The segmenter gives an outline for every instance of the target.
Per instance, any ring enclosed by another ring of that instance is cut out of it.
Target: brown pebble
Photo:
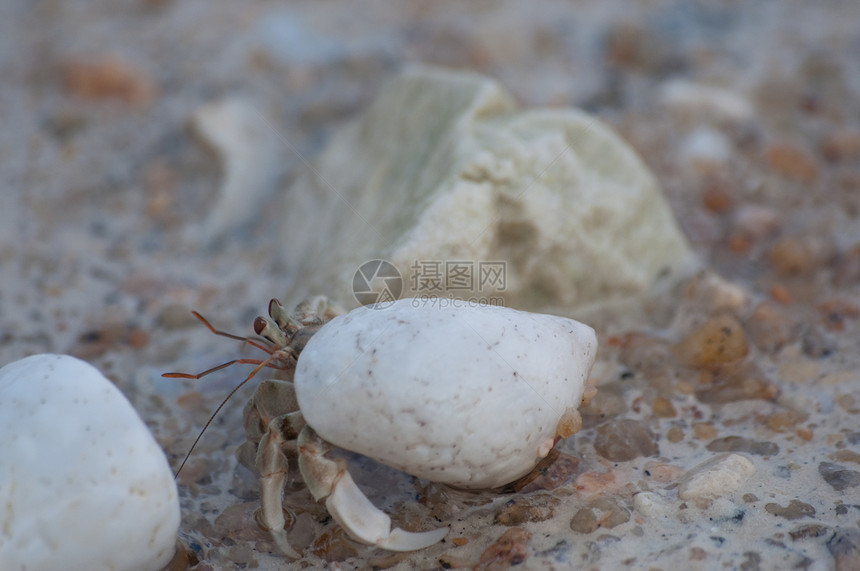
[[[624,366],[638,373],[646,376],[661,372],[665,369],[667,358],[670,354],[670,348],[665,340],[640,332],[630,332],[618,340],[621,348],[619,359]]]
[[[730,436],[717,439],[709,443],[706,447],[709,451],[716,452],[744,452],[757,455],[766,456],[771,456],[776,455],[779,451],[779,447],[775,443],[758,441],[738,436]]]
[[[171,560],[161,571],[185,571],[190,568],[194,567],[200,563],[198,555],[179,538],[176,543],[176,550]]]
[[[528,543],[532,535],[527,531],[520,528],[510,528],[495,542],[488,547],[479,558],[478,564],[473,568],[477,571],[499,571],[506,570],[513,566],[522,564],[528,557]]]
[[[143,349],[148,345],[150,337],[148,332],[144,329],[133,327],[128,332],[125,341],[128,346],[133,349]]]
[[[811,441],[814,435],[813,431],[806,427],[798,427],[795,433],[802,440],[806,442]]]
[[[256,524],[255,514],[260,505],[257,501],[229,505],[215,519],[213,532],[220,538],[243,543],[269,539],[267,533]]]
[[[597,427],[593,445],[596,452],[602,457],[615,462],[629,461],[641,456],[647,457],[657,455],[659,451],[655,436],[643,421],[628,419],[617,419]]]
[[[681,477],[685,471],[683,468],[662,462],[652,461],[645,464],[643,471],[646,476],[652,481],[663,483],[669,483],[674,481]]]
[[[155,85],[151,78],[137,67],[114,56],[100,56],[89,60],[79,59],[70,60],[61,67],[65,88],[72,94],[78,97],[95,100],[114,99],[134,106],[146,106],[155,96]]]
[[[739,231],[734,231],[727,237],[726,245],[729,250],[737,254],[744,254],[750,251],[752,247],[752,241],[750,237]]]
[[[454,545],[459,547],[468,544],[469,540],[468,538],[464,537],[453,537],[455,538],[451,538],[451,541]]]
[[[834,255],[834,246],[828,239],[817,236],[788,236],[778,239],[771,248],[768,257],[769,262],[775,271],[782,275],[788,276],[797,275],[808,275],[830,262]]]
[[[561,500],[546,493],[516,497],[506,502],[496,514],[494,520],[494,524],[506,526],[516,526],[531,522],[539,522],[548,520],[555,516],[556,512],[555,508]]]
[[[835,571],[857,571],[860,567],[860,530],[856,529],[837,529],[835,534],[827,542],[827,547],[834,559],[835,567]]]
[[[796,339],[799,327],[797,323],[788,312],[772,302],[763,302],[757,306],[746,322],[746,326],[753,343],[758,349],[766,353],[774,353]]]
[[[787,305],[792,302],[792,298],[791,294],[785,286],[781,284],[773,284],[770,289],[770,298],[782,305]]]
[[[582,424],[584,428],[592,428],[606,421],[614,418],[626,412],[627,406],[623,396],[623,387],[618,383],[610,383],[605,385],[601,386],[600,390],[594,397],[588,405],[579,409],[582,419]]]
[[[706,209],[714,213],[719,214],[725,213],[733,207],[734,201],[732,194],[726,186],[719,184],[713,184],[705,189],[702,198],[702,202]]]
[[[714,426],[709,423],[702,422],[700,423],[693,423],[692,427],[696,438],[704,440],[709,440],[715,438],[718,434],[718,430]]]
[[[806,420],[810,416],[806,413],[789,410],[775,413],[768,417],[766,423],[769,429],[778,432],[783,432],[793,430],[796,425]]]
[[[819,473],[826,482],[837,491],[842,491],[848,488],[852,488],[860,485],[860,472],[848,469],[841,465],[828,462],[820,462],[818,469]]]
[[[801,339],[801,347],[804,354],[808,356],[816,359],[830,356],[836,349],[836,343],[830,335],[817,326],[808,326]]]
[[[574,487],[579,494],[584,497],[589,497],[597,495],[605,496],[619,490],[624,487],[627,481],[619,478],[617,470],[610,470],[605,472],[586,472],[581,474],[576,478]]]
[[[408,559],[410,555],[408,552],[395,553],[387,552],[385,554],[369,558],[367,562],[369,568],[374,570],[379,569],[388,569],[397,565]]]
[[[790,520],[798,519],[815,515],[816,511],[814,507],[798,500],[791,500],[787,506],[783,507],[775,503],[769,503],[765,505],[765,510],[773,515]]]
[[[745,503],[752,503],[758,501],[758,497],[754,494],[750,493],[745,493],[742,497],[742,498]]]
[[[346,535],[343,529],[338,525],[327,530],[318,536],[309,548],[309,551],[316,556],[328,562],[341,561],[358,555],[358,551],[355,545]]]
[[[814,182],[818,174],[818,167],[814,157],[806,148],[787,143],[777,143],[768,148],[766,152],[768,162],[772,170],[785,177],[806,184]]]
[[[856,452],[850,450],[844,449],[846,450],[840,450],[830,455],[830,458],[837,461],[846,462],[850,462],[860,464],[860,455]]]
[[[514,483],[512,489],[516,491],[526,493],[544,490],[554,490],[568,483],[577,473],[580,460],[575,456],[560,452],[554,448],[548,456],[541,461],[532,472]],[[551,457],[551,461],[545,464],[544,461]]]
[[[710,319],[702,326],[675,345],[674,352],[679,361],[685,365],[694,368],[713,368],[745,357],[749,351],[746,336],[741,325],[735,317],[724,313]]]
[[[677,416],[677,412],[674,406],[670,400],[664,397],[656,397],[652,403],[652,410],[654,415],[660,418],[673,418]]]
[[[630,520],[630,511],[608,498],[598,498],[579,510],[573,517],[570,523],[570,528],[574,531],[585,534],[593,532],[600,528],[611,529]]]
[[[816,538],[831,532],[829,527],[818,524],[807,524],[795,528],[789,532],[789,535],[793,541],[809,538]]]
[[[838,286],[848,286],[860,282],[860,243],[853,245],[839,253],[836,258],[833,279],[834,283]]]
[[[847,322],[856,319],[860,316],[860,308],[852,302],[845,299],[835,298],[821,302],[815,306],[819,313],[823,325],[830,331],[844,331]]]
[[[851,414],[856,414],[860,413],[860,404],[855,396],[851,394],[842,394],[836,398],[836,404],[843,410]]]
[[[696,398],[702,403],[711,404],[720,404],[745,400],[773,400],[780,394],[777,386],[766,378],[763,373],[755,363],[748,361],[743,361],[712,371],[702,371],[700,375],[700,383],[695,389]]]
[[[748,551],[743,554],[745,558],[743,562],[740,564],[739,569],[741,571],[760,571],[761,567],[760,566],[762,559],[761,555],[758,552]]]
[[[757,242],[767,237],[777,231],[780,225],[781,217],[779,211],[771,207],[751,204],[746,204],[739,208],[734,218],[734,225],[733,234],[746,237],[748,241]]]
[[[827,134],[820,143],[820,150],[825,159],[832,162],[839,162],[860,159],[860,132],[852,130],[838,130]]]
[[[682,428],[676,426],[669,429],[666,434],[667,440],[672,443],[676,443],[681,442],[684,438],[684,432]]]
[[[707,557],[707,552],[703,549],[699,547],[692,547],[689,551],[689,559],[692,561],[704,561]]]

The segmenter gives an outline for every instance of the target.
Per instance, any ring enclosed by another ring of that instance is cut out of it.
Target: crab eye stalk
[[[285,347],[288,342],[284,331],[275,323],[273,321],[262,316],[258,316],[254,321],[253,326],[255,333],[263,337],[278,347]]]

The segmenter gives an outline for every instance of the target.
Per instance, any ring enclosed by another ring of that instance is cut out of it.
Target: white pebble
[[[159,445],[123,394],[93,366],[66,355],[41,354],[16,361],[0,369],[0,490],[0,560],[3,570],[78,569],[144,570],[161,569],[173,556],[180,515],[177,491],[170,467]]]
[[[681,80],[671,80],[662,85],[661,99],[664,105],[676,110],[686,112],[692,115],[710,114],[719,118],[739,122],[746,122],[752,120],[755,116],[755,111],[751,102],[740,93],[725,88]]]
[[[680,145],[680,153],[686,161],[698,165],[707,166],[711,165],[716,166],[726,162],[731,156],[731,144],[727,137],[715,129],[707,127],[699,127],[683,139]]]
[[[741,454],[726,453],[716,456],[705,462],[691,469],[679,482],[679,497],[684,500],[703,500],[714,499],[724,496],[740,489],[744,482],[752,476],[755,471],[754,463]]]
[[[658,494],[654,492],[645,491],[637,493],[633,497],[634,509],[642,515],[653,518],[665,517],[669,514],[670,506],[668,502]]]

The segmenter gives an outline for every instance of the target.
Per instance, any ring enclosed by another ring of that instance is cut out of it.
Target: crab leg
[[[283,514],[282,497],[287,475],[288,461],[285,450],[304,424],[304,420],[299,411],[273,418],[259,444],[256,463],[260,470],[262,520],[280,551],[292,558],[299,558],[300,554],[290,546],[285,529],[286,522]]]
[[[376,508],[357,486],[346,469],[345,462],[331,460],[324,457],[330,448],[309,426],[305,426],[298,438],[300,470],[308,488],[316,500],[326,498],[326,507],[332,516],[352,538],[364,544],[377,546],[392,551],[411,551],[425,548],[441,540],[449,532],[447,527],[417,533],[405,531],[399,528],[391,529],[391,521],[388,515]]]

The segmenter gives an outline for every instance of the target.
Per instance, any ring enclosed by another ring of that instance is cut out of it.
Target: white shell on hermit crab
[[[501,307],[471,305],[455,300],[403,299],[385,307],[362,307],[332,320],[312,337],[300,355],[295,375],[296,396],[306,421],[324,440],[419,477],[464,488],[492,488],[507,484],[528,473],[551,449],[558,435],[567,436],[579,429],[580,418],[577,409],[588,390],[588,375],[595,358],[597,342],[593,328],[573,320],[557,316],[529,313]]]

